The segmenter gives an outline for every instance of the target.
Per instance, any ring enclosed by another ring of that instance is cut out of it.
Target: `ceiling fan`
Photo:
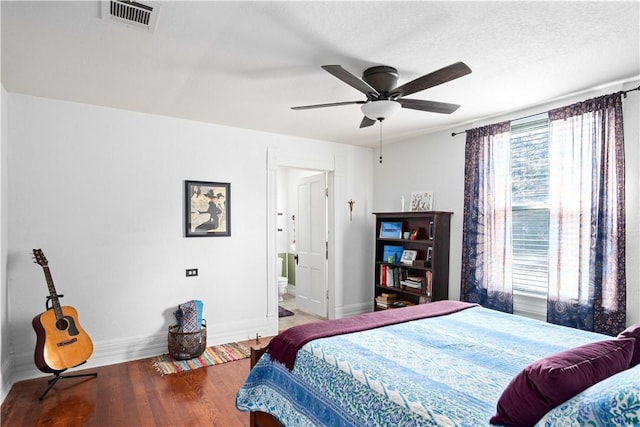
[[[354,88],[366,95],[366,100],[358,101],[351,101],[293,107],[292,110],[299,110],[357,104],[362,104],[361,109],[364,115],[359,128],[371,126],[377,121],[381,121],[396,113],[401,108],[405,108],[445,114],[450,114],[457,110],[461,105],[433,101],[403,98],[406,96],[439,85],[466,75],[472,72],[468,66],[462,62],[457,62],[438,70],[422,76],[400,86],[396,87],[398,76],[397,70],[389,66],[376,66],[366,69],[363,73],[362,80],[339,65],[323,65],[323,69]]]

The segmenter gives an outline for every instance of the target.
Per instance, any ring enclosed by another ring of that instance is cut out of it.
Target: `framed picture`
[[[185,181],[185,237],[202,237],[231,236],[230,211],[230,183],[226,183],[199,181]]]
[[[432,258],[433,248],[428,246],[426,254],[426,258],[427,266],[431,266],[432,262]]]
[[[379,238],[395,238],[400,239],[402,236],[402,222],[381,222],[380,229]]]
[[[418,236],[419,229],[415,228],[411,230],[410,235],[410,240],[417,240]]]
[[[411,193],[411,200],[410,211],[431,211],[433,207],[433,191],[419,191]]]
[[[400,262],[403,264],[407,264],[412,265],[414,260],[415,260],[417,255],[417,251],[415,250],[405,250],[407,249],[403,250]]]

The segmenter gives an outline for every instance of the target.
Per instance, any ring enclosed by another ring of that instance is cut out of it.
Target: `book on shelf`
[[[384,303],[376,300],[376,307],[383,309],[399,308],[411,306],[417,305],[413,302],[404,300],[399,300],[388,303]]]
[[[402,300],[398,301],[397,301],[390,306],[393,308],[398,308],[412,306],[416,305],[416,304],[410,301]]]
[[[424,277],[413,275],[408,275],[405,279],[401,281],[401,285],[405,287],[405,288],[414,289],[422,291],[426,282],[426,278]]]
[[[383,257],[382,261],[393,264],[395,263],[399,263],[404,249],[402,246],[384,245],[383,250]]]
[[[396,302],[397,296],[394,294],[387,294],[383,293],[383,294],[377,297],[376,296],[375,302],[377,307],[385,309],[389,308]]]
[[[420,288],[415,288],[405,287],[404,290],[404,292],[413,294],[422,295],[423,295],[422,289]]]
[[[376,297],[375,301],[377,306],[382,308],[386,308],[388,307],[395,302],[397,298],[395,294],[383,294],[377,297]]]
[[[384,281],[385,286],[390,287],[394,287],[399,288],[401,285],[401,281],[405,279],[407,274],[406,269],[401,268],[397,267],[392,267],[387,265],[385,270]],[[383,281],[382,276],[381,278],[381,284]]]
[[[390,287],[394,287],[394,269],[388,267],[386,270],[386,285]]]
[[[422,281],[416,281],[408,279],[407,279],[400,281],[400,284],[406,287],[414,289],[421,289],[422,287]]]
[[[394,301],[397,299],[397,295],[393,293],[382,293],[382,294],[376,297],[376,301],[378,301],[384,303],[389,303]]]

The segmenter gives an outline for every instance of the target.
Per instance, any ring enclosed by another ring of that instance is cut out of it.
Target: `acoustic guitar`
[[[34,318],[32,324],[36,334],[37,340],[34,357],[36,367],[41,371],[47,373],[61,372],[86,362],[93,352],[93,342],[79,324],[76,309],[69,306],[61,306],[58,298],[63,296],[57,294],[47,261],[41,249],[33,249],[35,262],[43,268],[50,296],[48,296],[53,306]]]

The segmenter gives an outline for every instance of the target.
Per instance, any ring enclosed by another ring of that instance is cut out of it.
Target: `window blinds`
[[[512,217],[512,230],[513,262],[512,269],[514,290],[532,294],[546,295],[548,286],[548,259],[549,218],[548,203],[549,181],[548,140],[548,118],[546,114],[512,123],[511,134]]]

